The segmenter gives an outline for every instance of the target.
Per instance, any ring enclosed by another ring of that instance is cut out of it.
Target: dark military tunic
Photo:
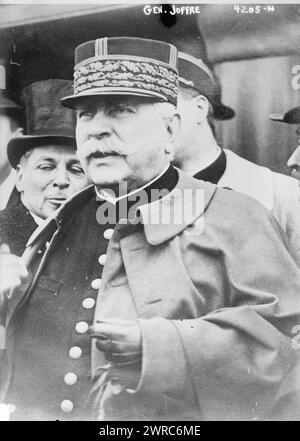
[[[17,332],[13,379],[6,401],[18,406],[12,417],[17,420],[44,419],[91,419],[91,410],[88,403],[88,398],[91,386],[91,342],[86,332],[93,321],[95,305],[109,241],[116,223],[111,221],[109,225],[98,224],[97,211],[105,201],[96,200],[94,189],[91,187],[88,197],[70,218],[71,228],[60,236],[60,242],[44,267],[32,293],[14,319],[15,332]],[[164,175],[146,189],[150,198],[152,189],[166,188],[170,190],[176,185],[178,178],[177,171],[171,167]],[[116,207],[116,221],[124,214],[124,198]],[[135,205],[136,201],[126,201],[126,211]],[[40,250],[42,256],[44,250]]]

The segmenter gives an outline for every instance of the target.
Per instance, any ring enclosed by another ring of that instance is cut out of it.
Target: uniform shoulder
[[[204,192],[204,204],[205,210],[211,213],[214,211],[218,212],[221,217],[226,213],[234,219],[244,215],[248,216],[252,213],[261,213],[268,216],[270,215],[269,211],[262,204],[252,197],[245,194],[229,188],[218,187],[214,184],[196,179],[181,171],[179,172],[180,179],[179,187],[186,189],[201,190]]]
[[[256,217],[273,217],[270,211],[263,205],[257,200],[252,197],[231,189],[223,188],[218,187],[216,191],[212,202],[218,207],[223,214],[222,216],[228,215],[232,220],[235,219],[238,221],[245,217],[254,219]]]
[[[293,178],[282,173],[277,172],[268,167],[261,165],[259,165],[240,156],[232,151],[228,150],[229,149],[224,149],[227,159],[235,162],[239,165],[244,164],[248,168],[252,169],[258,172],[258,171],[264,174],[268,174],[274,180],[281,183],[284,183],[289,186],[295,188],[297,187],[297,181]]]

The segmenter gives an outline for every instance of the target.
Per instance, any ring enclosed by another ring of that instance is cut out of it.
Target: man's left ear
[[[198,112],[197,113],[197,124],[200,124],[207,119],[207,117],[209,110],[209,104],[208,100],[205,96],[200,94],[193,98],[193,100],[195,100],[197,107]]]
[[[19,163],[16,168],[16,187],[18,192],[22,192],[23,190],[23,177],[22,168]]]
[[[174,144],[179,132],[180,128],[180,126],[181,118],[179,113],[174,113],[169,119],[168,123],[167,130],[169,137],[168,141],[166,144],[166,152],[172,154],[174,151]]]

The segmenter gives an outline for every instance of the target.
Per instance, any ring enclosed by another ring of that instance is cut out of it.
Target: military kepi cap
[[[234,110],[222,103],[221,96],[221,84],[216,76],[203,61],[183,52],[178,52],[178,58],[179,84],[192,88],[208,98],[213,107],[215,119],[226,120],[233,118],[235,114]]]
[[[274,121],[282,122],[290,124],[300,124],[300,107],[296,107],[289,110],[289,111],[284,114],[271,114],[270,113],[269,118]]]
[[[64,97],[60,102],[67,107],[74,108],[81,98],[102,95],[131,95],[145,97],[171,103],[176,106],[178,91],[177,48],[171,44],[155,40],[127,37],[115,37],[109,38],[105,37],[83,43],[75,49],[75,61],[73,95]]]

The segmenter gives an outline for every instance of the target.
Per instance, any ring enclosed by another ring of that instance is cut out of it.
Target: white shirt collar
[[[169,163],[163,170],[160,174],[153,179],[152,180],[141,187],[132,191],[127,194],[117,197],[112,196],[109,191],[105,190],[98,190],[95,186],[96,195],[101,199],[103,199],[113,204],[114,206],[119,201],[132,195],[137,193],[145,188],[149,186],[157,180],[166,172],[169,167]]]

